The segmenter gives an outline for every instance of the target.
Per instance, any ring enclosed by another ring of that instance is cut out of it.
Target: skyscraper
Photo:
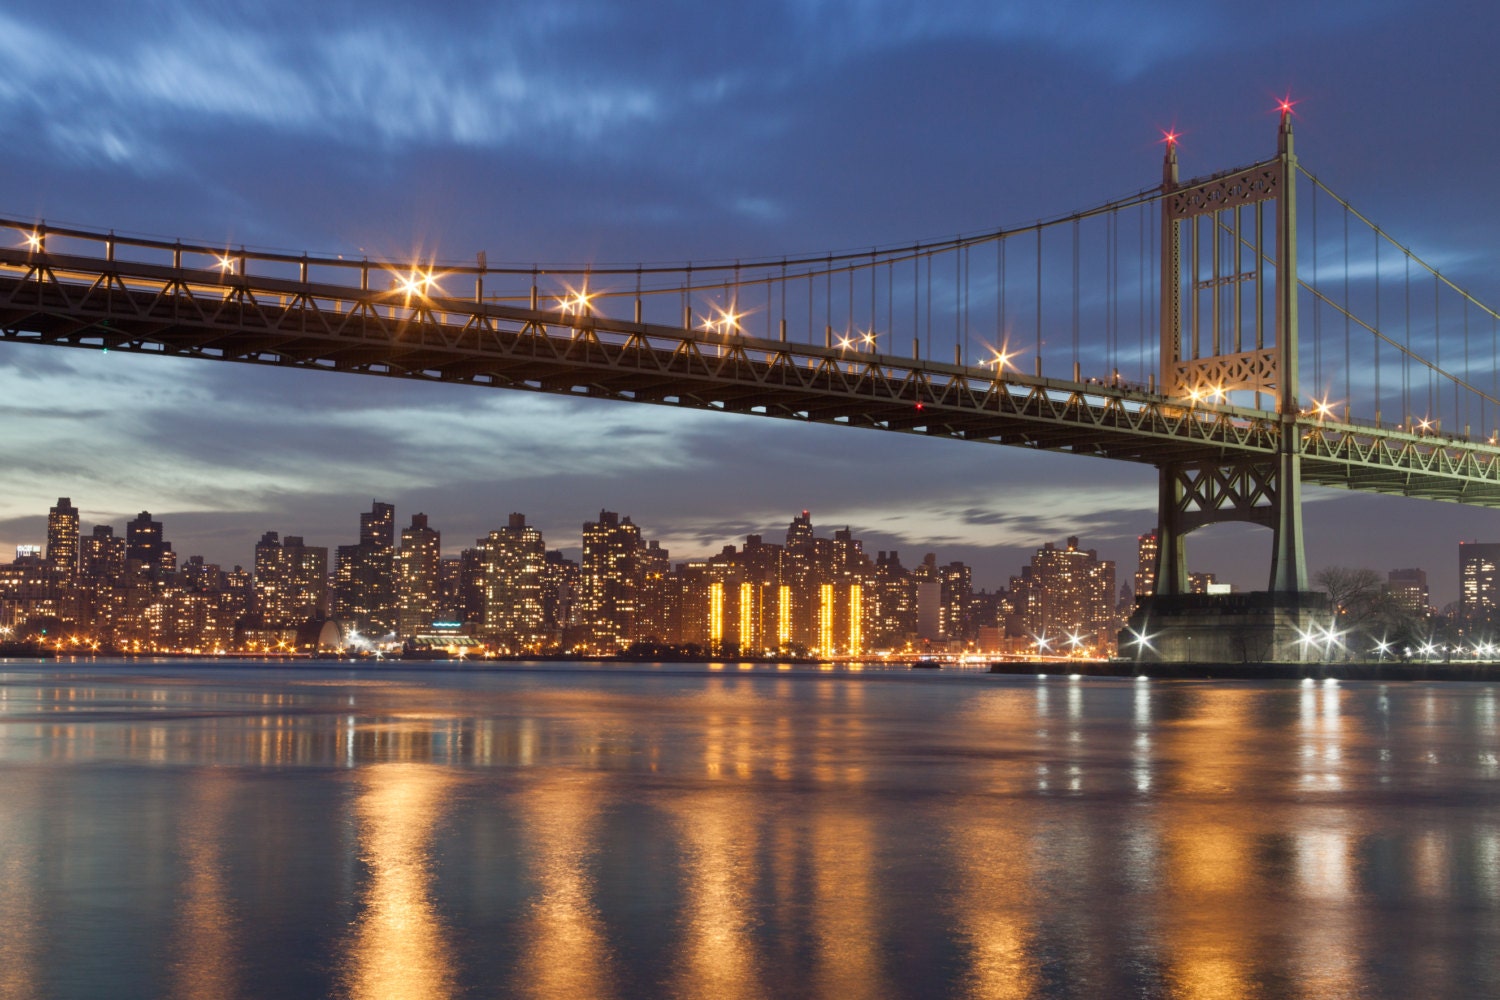
[[[165,567],[173,563],[170,544],[164,540],[162,522],[152,520],[149,512],[143,511],[126,525],[126,558],[139,570],[152,577],[160,575]]]
[[[1051,652],[1070,652],[1064,641],[1076,635],[1082,644],[1101,650],[1112,648],[1118,625],[1116,618],[1114,565],[1111,561],[1098,559],[1095,550],[1080,550],[1077,536],[1068,538],[1066,547],[1059,549],[1049,542],[1036,552],[1020,577],[1011,577],[1011,590],[1015,609],[1007,628],[1012,635],[1029,636],[1049,642]]]
[[[590,630],[593,643],[606,648],[628,645],[635,637],[635,620],[639,583],[638,551],[642,544],[639,530],[626,515],[623,519],[615,512],[601,510],[598,521],[584,523],[578,611],[579,618]]]
[[[1459,548],[1460,570],[1460,617],[1468,623],[1500,624],[1500,543],[1461,542]]]
[[[542,583],[545,571],[545,548],[542,536],[535,527],[527,525],[524,513],[512,513],[505,528],[492,531],[484,541],[485,573],[484,633],[511,652],[534,651],[542,643],[544,615]]]
[[[1159,549],[1157,530],[1151,532],[1138,536],[1138,565],[1134,580],[1134,595],[1136,600],[1153,595],[1156,575]]]
[[[126,541],[115,536],[113,527],[109,525],[94,525],[90,536],[81,539],[79,564],[81,579],[88,583],[112,583],[118,581],[124,574],[127,556]]]
[[[411,525],[402,530],[399,556],[398,635],[403,641],[430,629],[439,607],[441,587],[441,554],[440,533],[428,526],[428,517],[423,513],[413,514]]]
[[[265,533],[255,547],[254,567],[256,608],[268,626],[293,625],[325,617],[326,608],[328,552],[326,547],[306,546],[301,536],[288,536],[279,544],[277,531]]]
[[[397,607],[395,577],[395,511],[393,505],[373,500],[371,511],[360,514],[360,540],[357,544],[338,546],[336,553],[336,574],[334,618],[353,624],[358,630],[368,634],[383,635],[393,632],[397,626]]]
[[[46,561],[58,580],[66,586],[71,586],[77,578],[79,562],[79,512],[71,503],[69,498],[64,497],[49,511],[47,534]]]

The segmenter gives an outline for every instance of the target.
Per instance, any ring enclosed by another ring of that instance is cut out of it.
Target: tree
[[[1314,583],[1327,593],[1334,608],[1338,631],[1347,655],[1366,655],[1380,644],[1395,645],[1409,643],[1418,623],[1415,615],[1397,601],[1386,591],[1379,573],[1371,569],[1342,567],[1327,567],[1314,576]]]

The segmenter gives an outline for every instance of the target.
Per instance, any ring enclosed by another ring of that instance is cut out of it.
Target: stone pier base
[[[1219,595],[1188,594],[1144,598],[1119,636],[1118,650],[1120,658],[1151,663],[1295,663],[1314,659],[1322,647],[1301,641],[1312,629],[1330,626],[1333,612],[1326,594],[1318,592],[1283,593],[1251,592]]]

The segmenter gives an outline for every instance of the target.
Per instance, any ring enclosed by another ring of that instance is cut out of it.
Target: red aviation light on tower
[[[1162,130],[1162,137],[1160,141],[1170,147],[1175,147],[1178,143],[1182,134],[1175,129],[1166,129]]]
[[[1280,99],[1278,103],[1278,109],[1281,115],[1286,116],[1292,115],[1294,106],[1299,102],[1292,99],[1289,94]]]

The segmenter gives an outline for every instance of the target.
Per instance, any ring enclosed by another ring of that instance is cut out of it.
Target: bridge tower
[[[1301,523],[1301,439],[1299,431],[1296,206],[1296,164],[1290,108],[1282,107],[1277,156],[1250,167],[1184,183],[1179,180],[1175,137],[1168,137],[1163,168],[1161,218],[1160,392],[1192,406],[1227,401],[1230,393],[1253,393],[1255,408],[1275,408],[1281,427],[1274,456],[1193,456],[1159,465],[1158,562],[1154,595],[1141,606],[1122,638],[1122,652],[1136,647],[1158,660],[1222,659],[1227,661],[1300,659],[1308,644],[1295,641],[1327,603],[1321,595],[1309,594]],[[1204,525],[1234,521],[1260,524],[1274,533],[1268,591],[1216,599],[1188,593],[1186,535]],[[1148,647],[1140,637],[1155,633]]]

